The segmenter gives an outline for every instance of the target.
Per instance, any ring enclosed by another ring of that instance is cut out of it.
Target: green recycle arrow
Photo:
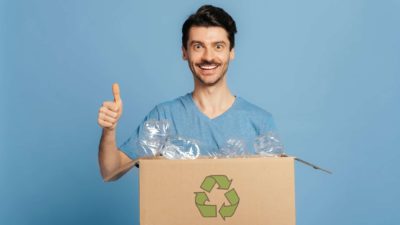
[[[228,190],[230,186],[232,180],[229,180],[227,176],[223,175],[210,175],[205,178],[201,185],[201,188],[206,191],[209,192],[211,191],[216,183],[218,184],[218,189]]]
[[[234,188],[225,193],[225,197],[226,197],[230,204],[231,205],[225,205],[225,203],[222,205],[219,211],[220,214],[223,219],[225,220],[226,217],[232,217],[234,214],[238,206],[240,198]]]
[[[206,202],[209,201],[208,197],[206,193],[212,190],[217,183],[219,188],[217,189],[228,190],[233,180],[229,180],[227,176],[223,175],[212,175],[205,177],[200,187],[206,192],[195,192],[195,200],[196,206],[200,212],[203,217],[217,217],[217,205],[206,205]],[[233,188],[224,194],[230,205],[226,205],[224,202],[218,212],[225,221],[225,217],[232,217],[237,209],[240,199],[235,189]]]
[[[207,194],[204,192],[195,192],[196,195],[195,198],[196,205],[200,212],[203,217],[216,217],[217,215],[217,206],[215,205],[206,205],[205,202],[209,200]]]

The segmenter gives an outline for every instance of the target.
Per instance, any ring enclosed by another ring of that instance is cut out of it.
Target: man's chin
[[[221,76],[215,79],[214,77],[214,79],[210,79],[204,78],[200,76],[196,76],[196,79],[202,84],[206,86],[211,87],[216,85],[221,81],[223,76]]]

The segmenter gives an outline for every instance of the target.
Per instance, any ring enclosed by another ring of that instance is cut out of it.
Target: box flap
[[[297,157],[293,158],[297,161],[302,163],[315,169],[320,170],[329,174],[332,174],[332,172],[328,170],[322,168],[318,166],[316,166],[316,165],[301,159]]]

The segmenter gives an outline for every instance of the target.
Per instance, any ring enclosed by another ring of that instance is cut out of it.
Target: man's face
[[[182,47],[183,54],[183,58],[188,61],[189,66],[196,80],[202,84],[208,86],[213,86],[221,82],[224,82],[229,63],[234,57],[234,49],[230,50],[230,43],[228,37],[228,33],[222,27],[191,27],[189,31],[189,38],[187,44],[187,49]]]

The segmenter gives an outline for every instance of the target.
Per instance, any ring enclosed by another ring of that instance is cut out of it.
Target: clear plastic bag
[[[220,151],[209,151],[208,153],[207,151],[207,156],[210,158],[216,159],[220,158],[224,158],[224,157]]]
[[[223,157],[231,158],[232,157],[243,157],[247,155],[248,155],[248,151],[246,149],[246,145],[245,141],[237,139],[228,139],[225,145],[220,149],[221,155]]]
[[[170,122],[167,120],[149,120],[144,123],[143,128],[140,137],[137,142],[138,142],[136,153],[138,157],[148,157],[153,156],[160,155],[161,150],[165,143],[167,138],[170,134],[169,130],[170,126]]]
[[[162,155],[168,159],[195,159],[199,157],[200,153],[199,143],[197,140],[185,138],[180,136],[171,136],[169,137],[168,137],[164,146],[161,151]]]
[[[170,131],[170,122],[167,120],[148,120],[143,124],[143,128],[139,137],[140,137],[137,141],[137,146],[136,153],[138,157],[153,157],[158,155],[162,155],[168,159],[195,159],[199,157],[200,153],[199,142],[193,139],[185,138],[181,136],[171,136]],[[284,146],[277,133],[269,132],[259,136],[255,139],[254,144],[255,153],[264,156],[281,156],[284,152]],[[221,158],[244,157],[250,154],[247,149],[245,141],[238,139],[228,139],[223,147],[217,151],[208,152],[208,156],[212,158]]]
[[[265,134],[261,135],[257,137],[256,138],[254,142],[254,147],[256,154],[258,154],[264,156],[280,156],[285,153],[284,152],[284,146],[278,134],[274,132],[268,132]]]

